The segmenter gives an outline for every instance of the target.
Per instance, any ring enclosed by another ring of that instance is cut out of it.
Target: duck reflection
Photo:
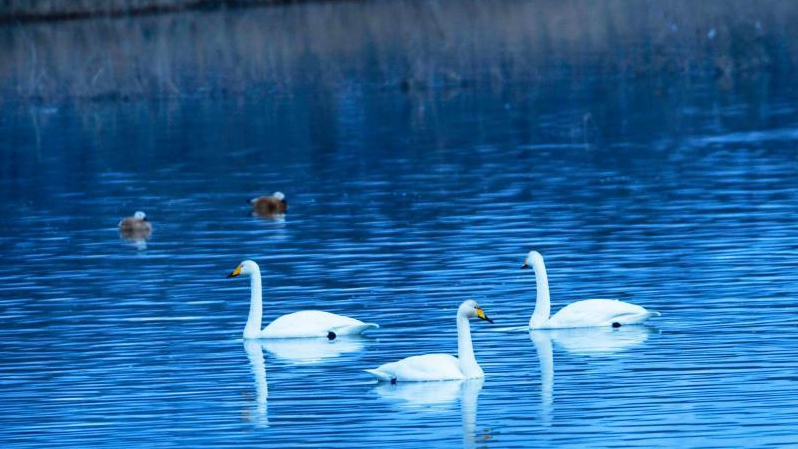
[[[535,346],[540,366],[541,376],[541,402],[545,423],[549,420],[553,399],[554,375],[553,348],[553,341],[559,347],[571,354],[583,356],[597,356],[614,354],[642,344],[655,329],[647,326],[627,326],[619,328],[607,328],[603,327],[538,330],[529,331],[530,338]]]
[[[452,404],[460,399],[464,447],[476,447],[477,442],[483,440],[477,435],[476,422],[478,396],[483,386],[484,378],[456,381],[409,382],[393,384],[381,382],[374,389],[380,397],[393,401],[402,408],[413,409],[424,409],[436,406]]]
[[[147,239],[141,238],[124,238],[123,236],[123,240],[127,243],[131,245],[140,251],[143,251],[147,249]]]
[[[266,223],[274,223],[282,226],[278,226],[283,228],[286,221],[286,214],[260,214],[253,212],[249,216],[255,217],[262,220]]]
[[[365,340],[361,338],[353,337],[347,337],[345,338],[337,338],[331,341],[326,339],[314,338],[268,339],[258,340],[259,344],[270,353],[281,359],[287,360],[298,364],[313,363],[332,358],[338,357],[345,353],[359,351],[363,348]]]
[[[147,249],[147,242],[150,238],[151,234],[147,233],[148,234],[133,233],[123,232],[119,232],[120,237],[125,243],[130,245],[136,248],[137,250],[142,251]]]
[[[266,374],[265,361],[261,344],[256,340],[244,340],[244,348],[250,363],[255,385],[256,393],[256,400],[255,405],[251,413],[252,421],[259,427],[268,427],[267,404],[268,388],[266,380]]]

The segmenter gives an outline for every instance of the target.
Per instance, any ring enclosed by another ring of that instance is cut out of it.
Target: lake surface
[[[4,447],[405,447],[785,447],[798,444],[798,94],[776,74],[757,72],[734,80],[669,74],[637,78],[579,75],[560,70],[543,78],[423,86],[385,81],[381,75],[328,88],[306,83],[253,95],[181,95],[167,99],[33,102],[6,96],[0,108],[0,364],[0,440]],[[381,328],[359,339],[242,342],[249,301],[249,282],[225,277],[243,259],[257,260],[264,275],[264,322],[300,309],[320,309],[379,323]],[[573,300],[615,297],[663,313],[645,326],[529,332],[506,330],[527,324],[536,300],[534,274],[518,269],[531,248],[546,257],[554,312]],[[456,353],[455,310],[464,299],[476,299],[497,323],[472,322],[475,353],[486,374],[484,381],[388,385],[376,383],[363,369],[422,352]],[[283,221],[252,217],[246,199],[278,190],[285,193],[290,208]],[[115,225],[136,210],[145,210],[155,227],[145,243],[121,239]],[[367,67],[369,52],[355,55]]]

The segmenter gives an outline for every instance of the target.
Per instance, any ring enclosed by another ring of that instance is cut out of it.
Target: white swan
[[[566,306],[550,318],[550,302],[547,275],[542,255],[533,250],[528,253],[522,269],[532,266],[536,277],[537,296],[535,308],[529,322],[529,329],[571,328],[608,326],[617,327],[624,325],[642,323],[652,316],[660,316],[659,312],[648,311],[640,306],[612,299],[591,299],[575,302]]]
[[[253,261],[247,260],[240,263],[234,271],[227,276],[229,278],[236,277],[242,274],[250,274],[251,286],[251,299],[249,315],[242,337],[246,339],[259,338],[290,338],[313,337],[326,337],[333,340],[336,336],[359,334],[369,329],[379,328],[377,324],[367,323],[348,317],[322,311],[308,310],[296,312],[281,316],[261,330],[262,314],[262,298],[261,277],[259,266]]]
[[[483,371],[476,361],[473,350],[470,331],[469,318],[476,317],[492,323],[491,319],[487,317],[476,301],[466,300],[459,307],[457,313],[458,357],[454,357],[448,354],[430,354],[408,357],[399,361],[384,364],[377,368],[365,370],[380,380],[389,381],[393,383],[397,381],[425,381],[458,380],[484,377]]]

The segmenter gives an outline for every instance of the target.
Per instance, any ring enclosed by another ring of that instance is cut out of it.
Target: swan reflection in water
[[[252,422],[259,427],[268,427],[267,405],[268,389],[266,378],[266,370],[263,350],[259,341],[246,339],[244,342],[244,348],[250,363],[255,385],[256,393],[256,400],[254,408],[250,414]]]
[[[268,387],[266,379],[266,367],[263,349],[279,358],[299,364],[318,362],[324,359],[337,357],[346,352],[358,351],[363,348],[364,340],[359,338],[343,338],[332,341],[316,338],[304,338],[302,339],[245,339],[243,343],[245,351],[249,360],[254,380],[256,395],[255,406],[250,414],[251,420],[259,427],[268,427],[267,407]]]
[[[263,348],[278,358],[300,364],[313,363],[332,358],[338,357],[345,353],[359,351],[363,349],[365,339],[352,336],[342,338],[337,338],[331,341],[324,338],[302,338],[280,339],[268,339],[256,340]]]
[[[412,409],[429,409],[437,406],[454,404],[460,398],[464,447],[476,447],[477,442],[482,440],[477,435],[476,420],[478,396],[483,386],[484,378],[442,381],[410,382],[392,384],[385,382],[379,383],[374,389],[381,398],[393,401],[401,408]]]
[[[589,328],[576,328],[541,330],[533,330],[529,332],[530,338],[536,349],[541,371],[541,403],[545,422],[549,422],[553,397],[554,377],[553,342],[560,348],[573,355],[586,356],[598,356],[611,355],[638,346],[646,341],[650,333],[656,332],[656,329],[646,326],[625,326],[620,328],[597,327]]]

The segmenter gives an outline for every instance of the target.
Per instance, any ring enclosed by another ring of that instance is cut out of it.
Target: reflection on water
[[[477,447],[477,443],[480,442],[480,437],[477,432],[477,415],[478,395],[482,388],[484,379],[471,379],[462,382],[461,401],[462,426],[463,432],[463,448],[472,448]]]
[[[603,327],[542,330],[535,330],[529,331],[529,336],[535,347],[540,367],[541,399],[543,419],[547,425],[551,422],[551,412],[554,399],[554,370],[553,341],[560,348],[571,354],[581,356],[609,356],[621,351],[627,350],[644,343],[651,332],[655,332],[654,328],[642,325],[631,325],[618,328]]]
[[[484,382],[484,378],[458,381],[404,382],[393,384],[381,381],[374,389],[382,399],[389,400],[401,408],[415,410],[419,409],[429,411],[434,410],[439,407],[454,404],[459,398],[461,415],[463,446],[468,448],[475,447],[480,438],[477,432],[477,413],[478,397]]]
[[[394,400],[398,406],[411,408],[426,407],[432,405],[441,405],[450,404],[457,400],[460,396],[463,388],[463,381],[442,381],[438,382],[398,382],[394,384],[383,382],[378,383],[374,389],[382,398]]]
[[[554,364],[553,357],[552,340],[546,331],[530,331],[529,335],[535,347],[540,367],[541,401],[542,419],[545,424],[549,425],[551,421],[551,408],[553,403],[554,375]]]
[[[631,325],[618,328],[605,327],[572,329],[558,329],[541,332],[549,339],[555,342],[556,346],[563,349],[571,354],[589,356],[609,355],[638,346],[646,341],[650,333],[659,332],[656,328],[646,325]],[[529,331],[533,342],[537,341],[536,331]]]
[[[131,237],[120,234],[124,242],[138,250],[142,251],[147,249],[147,241],[149,237],[145,238],[141,237]]]
[[[263,214],[253,211],[251,214],[252,217],[256,217],[267,222],[273,222],[279,224],[284,223],[286,219],[286,214]]]
[[[256,394],[255,406],[251,414],[253,422],[259,427],[268,427],[268,421],[267,407],[268,387],[266,377],[266,366],[262,348],[260,342],[248,339],[244,341],[244,348],[250,363],[252,371]]]
[[[360,337],[348,336],[335,339],[331,341],[324,338],[267,339],[259,340],[262,348],[279,358],[296,363],[312,363],[321,361],[325,359],[336,358],[346,353],[360,351],[364,345],[364,339]]]

